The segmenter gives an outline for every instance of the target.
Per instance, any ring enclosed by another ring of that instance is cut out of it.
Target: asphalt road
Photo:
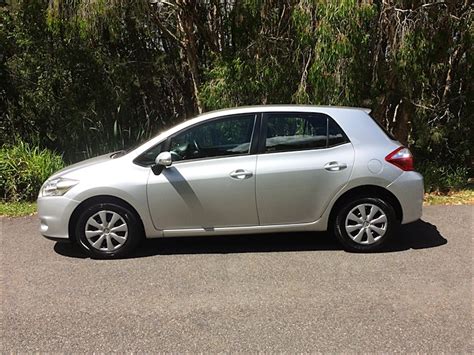
[[[268,351],[319,351],[323,352],[366,351],[472,352],[472,310],[473,230],[474,206],[438,206],[425,208],[423,221],[402,228],[398,239],[383,252],[375,254],[355,254],[344,252],[327,234],[291,234],[279,235],[167,239],[146,242],[132,259],[101,261],[84,258],[76,247],[52,242],[39,236],[35,217],[0,219],[1,265],[1,352],[34,351],[173,351],[177,352]]]

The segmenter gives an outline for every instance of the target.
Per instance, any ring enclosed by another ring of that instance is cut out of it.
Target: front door
[[[211,229],[217,227],[252,226],[258,225],[258,217],[256,208],[255,189],[256,156],[252,154],[252,138],[256,122],[256,114],[240,115],[223,117],[202,123],[187,129],[169,138],[167,146],[173,157],[173,164],[157,175],[150,172],[147,190],[148,202],[154,225],[157,229],[167,230],[196,228]]]

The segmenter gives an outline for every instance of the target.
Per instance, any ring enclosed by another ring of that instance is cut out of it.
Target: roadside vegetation
[[[429,206],[430,205],[474,205],[474,186],[469,186],[462,190],[450,191],[444,194],[437,192],[429,193],[425,194],[424,204]]]
[[[5,145],[0,148],[0,195],[2,201],[10,201],[14,202],[25,201],[32,201],[36,199],[40,188],[44,181],[51,175],[63,167],[64,163],[61,156],[54,153],[47,149],[40,149],[29,144],[21,141],[14,145]]]
[[[0,217],[19,217],[32,215],[36,213],[37,209],[36,202],[10,202],[0,201]]]
[[[9,0],[0,2],[0,195],[3,214],[7,214],[5,201],[33,201],[45,178],[63,166],[86,158],[136,145],[177,123],[205,111],[242,105],[265,104],[306,104],[359,106],[373,108],[372,115],[415,154],[416,168],[424,175],[428,203],[470,201],[472,189],[465,186],[468,178],[473,176],[472,161],[474,110],[473,9],[468,1],[443,2],[413,1],[391,2],[267,0],[261,1],[198,1],[182,0],[160,1],[118,1]],[[18,211],[28,210],[17,204],[9,206]]]

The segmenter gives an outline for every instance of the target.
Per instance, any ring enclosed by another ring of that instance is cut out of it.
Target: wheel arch
[[[140,215],[134,207],[129,203],[123,199],[119,198],[115,196],[107,195],[98,195],[86,199],[79,204],[74,210],[70,217],[68,225],[68,229],[69,239],[74,242],[76,241],[75,230],[75,226],[80,215],[86,208],[92,205],[99,203],[115,203],[123,206],[129,209],[133,213],[134,213],[140,225],[140,227],[144,232],[144,225],[142,219]]]
[[[390,204],[394,208],[397,220],[400,222],[403,220],[403,211],[400,203],[396,196],[391,192],[385,188],[380,186],[374,185],[361,185],[353,188],[343,193],[336,201],[332,206],[328,221],[328,227],[330,228],[334,225],[334,221],[339,210],[347,201],[355,198],[366,197],[378,197],[383,199]]]

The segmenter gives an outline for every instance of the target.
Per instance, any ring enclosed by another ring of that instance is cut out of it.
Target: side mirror
[[[163,152],[162,152],[156,157],[154,166],[152,166],[152,170],[155,175],[160,175],[163,170],[163,169],[172,165],[172,160],[171,153],[167,151]]]
[[[163,152],[162,152],[156,157],[155,161],[156,165],[160,165],[166,167],[168,167],[172,165],[172,157],[170,152],[166,151]]]

